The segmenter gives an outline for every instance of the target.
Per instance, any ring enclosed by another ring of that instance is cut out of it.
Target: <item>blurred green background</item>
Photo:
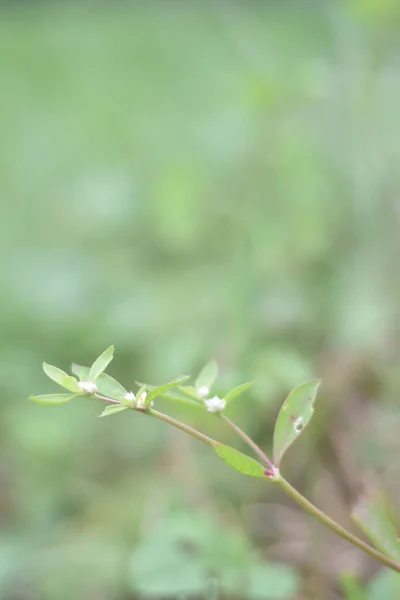
[[[207,447],[137,413],[97,420],[102,407],[88,400],[48,410],[28,403],[27,395],[55,390],[40,369],[43,360],[67,369],[72,361],[88,364],[112,342],[118,351],[110,372],[131,389],[136,379],[158,383],[186,372],[195,373],[214,355],[222,371],[215,393],[256,377],[256,389],[235,404],[230,414],[269,452],[274,417],[290,387],[311,376],[324,378],[314,422],[285,459],[284,470],[290,481],[334,518],[354,530],[348,514],[367,477],[377,477],[392,498],[400,516],[399,483],[400,307],[400,6],[397,0],[262,1],[3,2],[0,7],[0,379],[2,406],[0,417],[0,597],[5,600],[125,600],[152,598],[336,600],[343,597],[340,575],[351,570],[364,583],[368,600],[400,598],[399,579],[311,520],[271,485],[231,472]],[[173,407],[172,414],[241,449],[230,433],[208,414],[195,417]]]

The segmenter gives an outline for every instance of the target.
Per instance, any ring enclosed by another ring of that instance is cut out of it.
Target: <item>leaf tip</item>
[[[109,354],[110,352],[112,359],[115,352],[115,348],[114,344],[110,345],[105,351],[105,353],[109,352]]]

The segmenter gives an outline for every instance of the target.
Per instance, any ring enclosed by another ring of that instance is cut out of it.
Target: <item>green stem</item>
[[[268,478],[276,483],[298,504],[309,514],[317,519],[338,535],[365,552],[378,561],[390,568],[400,573],[400,565],[360,539],[348,531],[329,517],[310,502],[287,481],[281,476],[279,471],[271,462],[261,449],[251,438],[226,416],[222,415],[223,420],[227,423],[268,466],[272,470]],[[219,442],[211,438],[191,427],[165,414],[150,408],[145,411],[132,407],[133,410],[147,414],[168,423],[201,441],[213,447],[221,445]],[[118,401],[98,394],[93,396],[110,404],[122,404]]]
[[[221,445],[220,443],[195,429],[165,414],[153,409],[149,408],[146,410],[137,409],[132,405],[131,409],[141,413],[148,414],[177,428],[207,444],[213,446]],[[118,400],[112,399],[103,395],[97,393],[92,396],[109,404],[123,404]]]
[[[383,554],[348,531],[329,517],[310,502],[301,494],[287,481],[278,472],[275,476],[274,481],[299,505],[309,514],[317,519],[338,535],[351,543],[368,554],[372,557],[393,570],[400,572],[400,565]]]
[[[266,476],[276,483],[296,502],[309,514],[316,518],[338,535],[348,541],[374,558],[383,564],[400,573],[400,565],[351,533],[334,521],[310,502],[294,488],[281,476],[279,471],[269,460],[261,449],[243,430],[224,415],[221,415],[223,419],[264,461],[266,461],[271,470],[271,474]]]
[[[97,393],[96,393],[92,395],[95,398],[103,401],[109,404],[113,404],[117,405],[122,404],[119,400],[112,399],[110,398]]]
[[[200,440],[207,444],[215,447],[221,445],[219,442],[209,437],[195,429],[165,414],[153,409],[148,409],[147,413],[161,420],[162,420],[179,429]]]
[[[262,450],[243,430],[227,417],[221,413],[221,417],[246,443],[267,465],[272,473],[274,470],[274,466],[270,460]]]

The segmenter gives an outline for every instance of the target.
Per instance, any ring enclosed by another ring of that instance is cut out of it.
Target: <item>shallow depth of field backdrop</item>
[[[300,1],[277,2],[191,1],[44,3],[5,1],[0,5],[0,390],[0,597],[5,600],[132,600],[137,598],[337,600],[342,597],[340,574],[352,570],[364,584],[368,600],[400,598],[399,579],[301,513],[275,486],[231,472],[210,449],[135,412],[99,420],[100,404],[83,400],[50,410],[28,403],[27,395],[55,390],[40,370],[43,359],[67,370],[72,361],[87,364],[113,342],[117,353],[110,372],[131,389],[136,379],[158,383],[183,373],[194,373],[214,355],[222,371],[215,393],[256,377],[257,386],[233,406],[231,414],[267,451],[278,407],[292,386],[312,376],[324,379],[313,424],[286,456],[283,467],[287,478],[339,522],[353,528],[348,513],[367,479],[378,477],[400,514],[399,492],[400,366],[400,6],[396,0]],[[227,443],[237,444],[230,432],[208,414],[192,417],[175,407],[172,412]]]

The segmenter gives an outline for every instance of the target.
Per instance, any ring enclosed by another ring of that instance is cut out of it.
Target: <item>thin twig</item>
[[[365,552],[378,561],[395,571],[400,572],[400,565],[348,531],[329,517],[310,502],[287,481],[281,476],[279,471],[256,443],[239,427],[223,414],[222,418],[268,466],[266,473],[271,481],[276,483],[296,502],[309,514],[313,516],[339,536],[346,540]],[[150,408],[146,410],[138,409],[133,406],[129,408],[142,413],[148,414],[175,427],[213,447],[221,445],[219,442],[209,437],[195,429],[165,414]],[[122,404],[121,402],[96,393],[94,397],[109,404]]]
[[[252,448],[255,453],[264,461],[272,472],[274,471],[274,465],[267,456],[262,450],[243,430],[227,417],[223,413],[221,416],[224,421],[245,441],[248,446]]]
[[[171,425],[187,433],[209,445],[214,446],[220,446],[221,443],[209,437],[195,429],[165,414],[153,409],[149,409],[147,412],[151,415],[170,424]]]
[[[146,410],[139,409],[134,406],[130,406],[129,408],[140,413],[148,414],[171,425],[208,444],[208,445],[215,446],[221,445],[219,442],[191,427],[159,411],[149,408]],[[113,399],[97,393],[93,397],[109,404],[117,405],[123,403],[118,400]]]

